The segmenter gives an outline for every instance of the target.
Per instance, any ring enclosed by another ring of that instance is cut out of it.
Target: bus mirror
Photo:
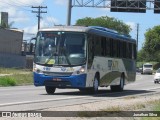
[[[29,55],[33,55],[34,53],[34,43],[30,43],[29,46],[29,52],[28,50]]]
[[[33,50],[33,43],[30,43],[29,49],[29,53],[32,54]]]
[[[36,39],[37,38],[32,38],[29,43],[29,51],[28,51],[30,55],[33,55],[34,53],[34,47]]]

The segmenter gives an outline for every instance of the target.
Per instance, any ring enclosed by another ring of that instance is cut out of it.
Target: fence
[[[12,67],[17,68],[23,68],[32,69],[33,65],[33,56],[24,56],[12,54],[4,54],[0,53],[0,67],[14,68]]]

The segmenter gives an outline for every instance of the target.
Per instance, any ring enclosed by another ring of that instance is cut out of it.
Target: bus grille
[[[70,72],[44,72],[43,71],[44,75],[49,76],[71,76],[73,74]]]

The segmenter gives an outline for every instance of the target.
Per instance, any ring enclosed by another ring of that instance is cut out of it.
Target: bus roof
[[[90,26],[86,27],[82,26],[55,26],[52,28],[47,28],[38,30],[41,31],[64,31],[77,32],[81,32],[92,33],[103,36],[112,38],[117,39],[124,41],[128,41],[136,43],[136,40],[135,40],[130,37],[126,35],[120,34],[116,31],[111,29],[106,28],[97,26]]]

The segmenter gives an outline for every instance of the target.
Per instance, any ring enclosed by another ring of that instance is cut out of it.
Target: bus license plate
[[[59,78],[53,78],[53,81],[63,81]]]

